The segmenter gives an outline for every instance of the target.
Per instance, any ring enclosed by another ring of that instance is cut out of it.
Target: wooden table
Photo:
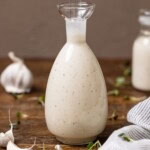
[[[61,144],[64,150],[67,149],[77,150],[80,149],[87,149],[85,145],[80,147],[76,146],[70,146],[64,145],[57,141],[56,139],[47,129],[44,117],[44,110],[43,106],[36,101],[30,100],[30,98],[44,95],[49,72],[53,63],[54,62],[50,60],[33,59],[31,60],[27,60],[25,61],[27,65],[32,71],[34,75],[35,80],[33,89],[30,94],[23,95],[23,97],[16,99],[11,95],[6,93],[2,87],[0,87],[0,132],[4,132],[9,129],[8,114],[9,107],[11,110],[11,121],[16,123],[16,112],[21,112],[28,115],[28,117],[21,120],[21,124],[19,125],[18,129],[14,129],[15,142],[18,146],[23,147],[27,147],[32,145],[36,136],[37,140],[35,150],[42,149],[42,144],[45,143],[47,149],[54,149],[55,144]],[[128,101],[124,99],[125,94],[126,95],[140,97],[144,96],[148,96],[150,93],[141,92],[136,90],[130,86],[121,87],[119,96],[108,96],[109,104],[109,117],[113,113],[111,112],[116,111],[119,116],[117,120],[108,120],[105,131],[97,137],[102,144],[107,138],[114,130],[119,128],[128,124],[125,117],[128,111],[131,107],[138,102]],[[105,77],[108,91],[114,88],[113,82],[117,76],[122,75],[123,67],[126,64],[127,60],[101,60],[100,63]],[[10,65],[10,60],[6,59],[0,59],[0,73],[9,63]]]

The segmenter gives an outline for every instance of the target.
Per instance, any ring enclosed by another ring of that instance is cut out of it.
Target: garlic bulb
[[[6,92],[11,93],[18,93],[16,94],[30,92],[32,85],[33,81],[33,77],[31,71],[27,68],[22,59],[19,58],[15,56],[16,55],[12,52],[9,52],[8,54],[9,58],[13,61],[13,63],[6,67],[6,69],[1,73],[0,80],[1,85],[3,86],[6,91]]]

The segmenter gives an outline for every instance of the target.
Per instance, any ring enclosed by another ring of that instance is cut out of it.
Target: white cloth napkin
[[[150,98],[147,99],[139,103],[132,108],[128,113],[127,118],[128,122],[132,123],[135,125],[130,125],[117,130],[112,133],[111,135],[103,145],[103,146],[98,149],[101,150],[150,150]]]

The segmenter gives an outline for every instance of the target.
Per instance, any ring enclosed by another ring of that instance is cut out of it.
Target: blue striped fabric
[[[150,131],[150,98],[147,99],[141,102],[131,109],[128,113],[127,120],[132,123],[142,127]]]
[[[147,99],[139,103],[132,108],[128,113],[127,118],[128,122],[135,124],[133,125],[127,126],[117,130],[113,132],[109,138],[107,140],[102,147],[99,148],[99,150],[150,150],[150,98]],[[124,138],[119,136],[119,135],[123,135],[130,141],[125,140]]]

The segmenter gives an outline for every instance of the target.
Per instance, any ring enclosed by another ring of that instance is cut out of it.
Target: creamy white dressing
[[[97,135],[103,131],[105,127],[108,112],[106,88],[104,78],[99,64],[95,56],[89,47],[86,43],[86,21],[74,21],[66,20],[67,30],[67,42],[62,49],[57,57],[51,70],[47,85],[46,96],[45,111],[46,121],[49,131],[55,135],[57,139],[64,143],[69,144],[84,144],[95,139]]]
[[[132,69],[133,70],[132,77],[132,83],[135,88],[142,90],[150,91],[150,35],[145,36],[144,34],[143,36],[139,36],[136,40],[133,47],[133,52]]]

